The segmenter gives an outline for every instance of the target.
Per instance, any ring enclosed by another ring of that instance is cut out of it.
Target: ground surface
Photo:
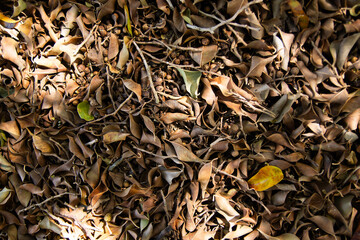
[[[359,7],[355,1],[313,0],[308,3],[276,0],[271,2],[234,0],[228,1],[174,0],[30,1],[1,1],[0,66],[1,83],[0,94],[0,221],[1,239],[237,239],[269,239],[273,240],[318,239],[357,239],[357,215],[359,208],[359,124],[360,114]]]

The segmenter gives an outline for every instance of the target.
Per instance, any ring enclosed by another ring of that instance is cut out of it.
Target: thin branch
[[[94,123],[98,122],[107,118],[111,116],[113,116],[117,114],[126,103],[130,100],[133,95],[133,92],[131,92],[129,96],[120,104],[114,112],[107,114],[100,118],[87,122],[84,124],[80,126],[69,130],[69,131],[73,131],[84,127]]]
[[[231,25],[235,27],[245,28],[249,30],[252,30],[259,31],[260,29],[256,27],[252,27],[248,25],[231,22],[229,22],[225,24],[230,25]],[[211,18],[212,18],[220,22],[226,21],[227,20],[221,19],[219,18],[214,15],[210,14],[207,13],[200,10],[199,9],[199,13],[200,13],[205,16]]]
[[[133,146],[133,148],[142,152],[146,153],[155,157],[162,158],[162,159],[173,158],[178,158],[176,155],[168,156],[159,155],[143,149]]]
[[[95,24],[91,30],[88,35],[83,41],[75,50],[73,54],[73,56],[75,56],[85,44],[89,41],[92,36],[93,32],[95,32],[97,30],[98,26],[98,24]]]
[[[198,68],[200,67],[195,67],[192,65],[180,65],[165,61],[161,59],[155,57],[149,53],[148,53],[144,51],[143,53],[148,56],[155,60],[168,65],[171,67],[180,68],[190,68],[201,72],[210,74],[218,76],[222,76],[224,75],[214,72],[207,71],[200,69]]]
[[[236,19],[239,14],[252,5],[255,4],[262,2],[264,2],[261,0],[255,0],[251,2],[250,2],[244,6],[237,10],[237,11],[232,17],[228,19],[223,21],[223,20],[218,24],[212,27],[206,28],[193,25],[189,24],[187,24],[187,27],[193,29],[203,32],[209,32],[213,34],[215,30],[224,25],[228,24]]]
[[[135,41],[133,41],[133,43],[140,55],[142,59],[147,73],[150,86],[151,89],[153,93],[155,99],[155,103],[159,103],[159,97],[158,97],[156,89],[155,89],[151,74],[150,68],[141,49],[139,47]]]
[[[74,193],[70,193],[66,192],[68,193],[63,193],[53,196],[50,197],[39,203],[31,205],[23,209],[19,210],[18,214],[20,214],[21,213],[29,210],[36,207],[39,207],[44,204],[50,201],[61,197],[65,195],[77,195]]]

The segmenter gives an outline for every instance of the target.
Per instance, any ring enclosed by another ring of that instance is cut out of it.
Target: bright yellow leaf
[[[275,166],[265,166],[258,171],[258,173],[248,180],[249,187],[254,189],[258,191],[263,191],[268,189],[272,187],[281,181],[284,177],[284,176],[281,169]]]

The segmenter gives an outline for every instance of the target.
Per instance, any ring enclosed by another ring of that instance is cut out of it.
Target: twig
[[[171,67],[178,68],[189,68],[205,73],[212,74],[217,76],[221,76],[223,75],[215,72],[206,71],[201,69],[198,68],[200,67],[195,67],[192,65],[180,65],[165,61],[161,59],[157,58],[150,54],[146,52],[142,52],[144,53],[148,56],[155,60],[168,65]]]
[[[231,22],[227,22],[229,23],[226,23],[226,25],[231,25],[236,27],[245,28],[249,30],[249,29],[252,30],[259,31],[260,29],[256,27],[252,27],[248,25],[236,23]],[[221,19],[213,15],[207,13],[200,10],[199,9],[199,13],[200,13],[205,16],[211,18],[212,18],[220,22],[226,21],[227,20]]]
[[[84,124],[78,127],[69,130],[71,131],[82,128],[86,126],[100,121],[103,120],[108,117],[116,115],[126,103],[130,100],[133,95],[133,92],[131,92],[129,96],[122,102],[114,112],[107,114],[100,118],[87,122]]]
[[[237,10],[237,11],[232,17],[228,19],[223,21],[223,20],[218,24],[212,27],[206,28],[193,25],[189,24],[187,24],[187,27],[193,29],[203,32],[209,32],[213,34],[216,29],[235,20],[239,14],[252,5],[255,4],[262,2],[262,0],[255,0],[251,2],[250,2],[244,6]]]
[[[256,112],[263,113],[263,112],[273,117],[276,117],[276,114],[259,104],[255,102],[256,107],[251,103],[250,102],[250,101],[246,99],[238,93],[232,92],[232,95],[237,98],[236,99],[250,108]],[[260,108],[257,108],[258,107]]]
[[[224,171],[220,170],[214,166],[212,168],[218,173],[228,176],[240,182],[241,183],[247,182],[245,180],[228,173]],[[252,199],[252,201],[254,201],[258,203],[270,214],[271,214],[271,211],[260,201],[256,199],[252,196],[245,192],[246,195]]]
[[[143,149],[133,146],[133,148],[142,152],[146,153],[155,157],[158,157],[163,159],[172,158],[177,158],[177,156],[175,155],[167,156],[159,155]]]
[[[86,43],[88,41],[89,41],[94,31],[96,31],[98,27],[98,24],[95,24],[91,30],[88,35],[83,41],[75,50],[73,54],[74,57]]]
[[[323,61],[329,65],[334,72],[338,80],[340,77],[337,71],[337,70],[323,55],[313,41],[311,41],[312,45],[314,49],[317,53],[322,59]]]
[[[150,67],[149,66],[142,51],[139,47],[135,41],[133,41],[133,43],[140,55],[143,61],[148,77],[149,83],[150,83],[150,87],[154,95],[155,99],[155,103],[159,103],[159,100],[156,89],[155,89],[153,81],[151,75]]]
[[[167,221],[169,222],[171,218],[168,211],[168,207],[167,205],[165,196],[162,189],[160,190],[164,205],[164,207],[166,215]]]
[[[62,193],[54,196],[50,196],[52,197],[48,198],[45,200],[39,203],[31,205],[25,208],[18,211],[19,215],[21,213],[29,210],[36,207],[39,207],[44,204],[54,199],[61,197],[65,195],[77,195],[74,193]]]

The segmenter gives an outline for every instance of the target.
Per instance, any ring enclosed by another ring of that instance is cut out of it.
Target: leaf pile
[[[223,1],[158,0],[46,1],[17,0],[2,2],[0,18],[0,221],[1,239],[218,239],[349,239],[360,232],[358,225],[360,204],[358,159],[360,155],[359,132],[360,114],[359,5],[354,1],[335,1],[313,0],[304,5],[299,1],[288,0],[260,1],[233,0]]]

